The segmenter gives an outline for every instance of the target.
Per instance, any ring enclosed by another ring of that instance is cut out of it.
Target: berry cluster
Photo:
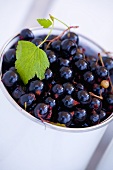
[[[108,57],[104,57],[102,63],[99,56],[95,56],[87,55],[89,51],[85,51],[84,47],[80,46],[79,41],[79,36],[73,32],[69,31],[59,38],[51,42],[49,46],[48,45],[49,40],[55,38],[55,35],[51,35],[48,40],[40,46],[46,53],[50,63],[50,67],[46,70],[44,79],[40,80],[36,77],[30,80],[27,85],[24,85],[20,77],[15,68],[16,54],[16,49],[17,43],[15,44],[4,54],[2,68],[2,81],[10,94],[19,105],[28,112],[40,120],[56,124],[62,124],[67,127],[74,128],[89,127],[98,124],[107,118],[113,111],[113,98],[111,78],[113,77],[113,59]],[[35,37],[30,29],[25,29],[20,32],[19,40],[23,40],[30,41],[37,46],[45,39],[45,35],[40,35]]]

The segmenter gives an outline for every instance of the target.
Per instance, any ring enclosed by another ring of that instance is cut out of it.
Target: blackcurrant
[[[73,119],[75,123],[78,122],[82,122],[86,119],[87,115],[87,113],[85,109],[79,109],[81,108],[77,109],[75,112],[74,110],[74,114]]]
[[[100,109],[102,105],[102,102],[98,99],[94,97],[94,99],[93,97],[90,103],[89,108],[96,110]]]
[[[27,109],[27,107],[31,106],[35,101],[36,99],[34,94],[32,93],[27,93],[29,94],[25,94],[21,96],[20,97],[18,101],[18,102],[23,108]]]
[[[83,71],[88,69],[88,64],[85,60],[81,59],[79,59],[79,60],[75,62],[75,65],[79,71]]]
[[[68,39],[66,39],[62,41],[61,44],[61,50],[66,54],[71,55],[75,55],[77,50],[77,47],[76,42],[75,44],[72,40]]]
[[[63,84],[64,90],[65,93],[68,94],[72,94],[74,91],[74,86],[70,83],[68,82]]]
[[[11,87],[16,84],[19,80],[19,78],[18,74],[11,70],[7,71],[7,72],[3,74],[2,81],[5,85],[7,87]]]
[[[42,81],[38,80],[33,80],[35,81],[31,81],[29,85],[29,92],[33,92],[37,95],[40,95],[42,92],[44,87],[44,83]]]
[[[21,95],[22,97],[23,93],[24,95],[25,93],[22,87],[21,86],[17,86],[12,93],[13,98],[15,99],[19,99]]]
[[[58,111],[58,116],[57,121],[62,124],[66,124],[64,125],[69,126],[70,125],[72,120],[72,116],[69,112],[63,111],[59,112]]]
[[[39,103],[39,105],[38,103],[34,110],[34,113],[35,117],[40,118],[41,115],[41,118],[45,118],[47,115],[49,111],[49,106],[47,104],[43,103]]]
[[[34,35],[31,30],[30,30],[26,28],[27,29],[23,29],[20,33],[19,38],[22,40],[30,40],[34,38]]]
[[[68,80],[71,78],[72,78],[72,70],[68,67],[63,66],[62,68],[61,66],[60,72],[60,76],[65,79]]]
[[[79,92],[78,90],[77,96],[80,103],[84,104],[88,104],[90,102],[91,98],[90,94],[86,91],[84,90],[80,90]]]

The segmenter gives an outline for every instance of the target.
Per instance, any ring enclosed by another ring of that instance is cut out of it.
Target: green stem
[[[48,34],[45,38],[38,46],[39,47],[47,40],[51,33],[54,27],[54,22],[53,20],[52,26]]]
[[[50,14],[49,13],[51,20],[52,18],[52,22],[54,19],[58,21],[64,25],[68,28],[69,28],[69,26],[57,18],[53,16]]]

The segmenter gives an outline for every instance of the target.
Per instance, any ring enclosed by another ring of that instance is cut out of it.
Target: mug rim
[[[19,34],[19,33],[14,36],[13,36],[5,43],[0,51],[0,88],[3,94],[4,96],[5,94],[6,99],[12,104],[12,108],[13,107],[23,114],[25,116],[34,122],[44,126],[47,128],[49,128],[60,131],[67,132],[77,133],[78,132],[86,132],[95,130],[103,127],[104,126],[105,126],[111,122],[113,118],[113,113],[111,113],[111,114],[108,118],[96,125],[91,126],[82,128],[72,128],[60,126],[51,123],[43,122],[32,115],[28,112],[26,111],[17,104],[16,102],[11,96],[8,92],[6,88],[1,80],[2,74],[2,63],[4,51],[7,46],[16,38],[18,38]],[[92,43],[102,50],[104,52],[106,51],[99,45],[92,40],[91,40],[83,35],[78,33],[77,33],[78,35]],[[38,27],[34,27],[32,28],[28,28],[33,31],[39,30],[42,30],[42,28]],[[52,30],[62,31],[65,29],[59,28],[55,28]],[[45,28],[48,30],[49,30],[49,28]]]

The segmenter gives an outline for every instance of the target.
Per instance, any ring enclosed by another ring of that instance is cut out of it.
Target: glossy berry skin
[[[88,72],[84,73],[83,77],[85,82],[89,83],[93,83],[94,81],[94,76],[91,71],[86,71]]]
[[[99,95],[99,96],[106,90],[100,86],[100,85],[95,83],[93,86],[92,91],[93,89],[94,94]]]
[[[62,124],[66,124],[64,125],[69,126],[70,125],[72,120],[72,116],[69,112],[63,111],[59,112],[58,111],[58,116],[57,121]]]
[[[76,63],[75,61],[75,65],[79,71],[83,71],[88,69],[88,64],[85,60],[81,59],[79,59]]]
[[[49,110],[49,106],[47,104],[43,103],[39,103],[39,105],[38,103],[34,110],[34,113],[35,117],[40,118],[39,115],[41,115],[41,118],[45,118],[47,115]]]
[[[11,87],[16,84],[19,80],[19,78],[18,74],[11,70],[7,71],[7,72],[3,74],[2,81],[6,87]]]
[[[91,109],[97,110],[101,108],[102,104],[102,102],[98,99],[94,97],[93,99],[92,97],[92,99],[89,106]]]
[[[95,72],[99,66],[98,66],[96,62],[90,62],[89,66],[91,71],[95,73]]]
[[[65,106],[69,108],[72,108],[74,105],[74,99],[70,96],[72,95],[66,95],[62,100],[62,101],[64,105]]]
[[[55,99],[51,98],[52,97],[48,97],[45,99],[45,103],[52,107],[53,107],[57,104],[56,103]]]
[[[106,96],[106,100],[107,104],[112,105],[113,105],[113,94],[108,95]]]
[[[37,46],[41,44],[43,40],[40,38],[34,38],[31,42]],[[42,48],[44,46],[42,45],[39,47]]]
[[[106,111],[102,110],[100,110],[99,115],[100,121],[104,120],[105,119],[107,114],[106,115]]]
[[[103,57],[104,66],[108,69],[106,70],[110,70],[113,69],[113,59],[109,57]]]
[[[79,38],[77,34],[73,32],[68,32],[61,38],[62,40],[69,39],[76,43],[77,45],[79,41]]]
[[[16,72],[16,68],[14,67],[10,67],[9,70]]]
[[[86,59],[87,62],[90,63],[95,62],[96,63],[97,62],[97,58],[93,56],[87,56]]]
[[[84,90],[84,86],[80,83],[76,83],[78,84],[75,84],[75,91],[79,91]]]
[[[108,71],[105,67],[101,66],[97,68],[99,69],[96,70],[97,75],[102,78],[109,76],[108,75]]]
[[[68,82],[63,84],[64,90],[64,91],[66,94],[70,94],[71,95],[74,91],[74,86],[70,83]]]
[[[22,40],[32,40],[34,37],[34,35],[31,30],[27,29],[23,29],[20,33],[19,37],[21,41]]]
[[[52,63],[56,62],[57,58],[55,54],[52,50],[46,50],[46,53],[50,63]]]
[[[113,112],[113,94],[109,94],[105,95],[103,103],[104,104],[104,108],[109,112]]]
[[[90,121],[91,125],[95,125],[99,123],[100,121],[99,113],[98,115],[95,111],[94,113],[92,113],[90,117]]]
[[[12,93],[13,98],[17,100],[18,99],[19,99],[21,95],[22,97],[23,93],[24,95],[25,93],[21,86],[17,86]]]
[[[27,93],[29,94],[25,94],[21,96],[20,97],[18,101],[18,102],[22,107],[26,109],[26,108],[30,106],[34,103],[36,99],[34,94],[32,93]]]
[[[62,66],[69,66],[70,62],[70,60],[62,58],[59,58],[59,65]]]
[[[52,78],[53,74],[52,70],[48,68],[45,73],[45,79],[47,80]]]
[[[89,103],[91,99],[89,98],[91,98],[89,93],[88,92],[84,90],[79,90],[81,91],[78,91],[77,95],[78,99],[80,102],[80,103],[84,104],[88,104]]]
[[[29,92],[33,92],[37,95],[40,95],[42,92],[44,87],[44,83],[42,81],[38,80],[33,80],[35,81],[31,81],[29,85]]]
[[[60,95],[63,94],[64,90],[63,86],[60,84],[55,84],[52,89],[53,93],[56,94]]]
[[[61,67],[60,72],[60,76],[63,78],[68,80],[68,79],[72,78],[72,70],[68,67],[63,67],[65,66]]]
[[[3,58],[3,62],[6,62],[4,63],[9,64],[9,66],[13,65],[16,59],[16,53],[15,49],[10,49],[4,54]]]
[[[66,54],[71,55],[75,55],[77,48],[76,42],[75,44],[72,40],[66,39],[62,41],[61,44],[61,50]]]
[[[74,110],[74,114],[73,118],[74,122],[83,122],[86,118],[87,114],[85,109],[79,109],[75,111]]]
[[[61,41],[59,40],[57,40],[51,43],[51,47],[54,51],[59,52],[60,52],[61,48]]]
[[[84,55],[81,53],[76,53],[73,57],[73,61],[75,61],[75,62],[79,60],[80,59],[84,59]]]

